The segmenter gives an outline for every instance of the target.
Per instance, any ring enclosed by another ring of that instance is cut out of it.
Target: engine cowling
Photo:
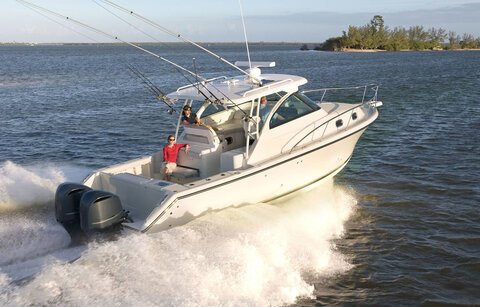
[[[76,183],[67,182],[59,185],[57,188],[55,196],[55,212],[56,220],[65,226],[73,225],[78,224],[80,220],[79,211],[80,199],[84,193],[92,189],[82,184]]]
[[[108,192],[97,190],[86,191],[81,197],[79,209],[80,213],[80,227],[84,233],[89,233],[96,230],[105,230],[121,223],[125,221],[127,217],[127,213],[122,207],[121,202],[118,196]]]

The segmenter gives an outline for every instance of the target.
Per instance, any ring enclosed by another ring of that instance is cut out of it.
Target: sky
[[[446,29],[460,34],[467,33],[480,38],[480,1],[458,0],[328,0],[241,0],[248,42],[322,42],[330,37],[339,36],[351,25],[359,26],[368,24],[374,15],[382,15],[386,24],[390,29],[400,25],[406,28],[416,25]],[[153,0],[115,0],[116,3],[169,29],[193,41],[204,42],[244,42],[244,37],[239,0],[179,0],[175,1]],[[110,42],[115,41],[107,36],[94,33],[71,22],[48,15],[48,18],[26,7],[15,0],[0,0],[0,42],[58,43],[75,42]],[[176,41],[175,37],[166,34],[97,0],[27,0],[37,5],[81,22],[127,41]],[[130,25],[116,17],[111,12],[127,21]]]

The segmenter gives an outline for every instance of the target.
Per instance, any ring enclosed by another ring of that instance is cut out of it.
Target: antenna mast
[[[248,43],[247,36],[246,28],[244,20],[243,9],[242,5],[241,0],[237,1],[239,2],[241,17],[243,26],[245,41],[247,53],[248,61],[250,70],[252,68],[251,63],[250,55],[249,51],[249,47]]]

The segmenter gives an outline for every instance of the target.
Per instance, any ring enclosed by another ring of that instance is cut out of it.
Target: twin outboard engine
[[[97,230],[106,230],[127,220],[127,213],[122,208],[120,199],[117,195],[107,192],[98,190],[94,190],[84,185],[76,183],[64,183],[58,186],[55,197],[55,213],[57,221],[61,223],[69,231],[73,228],[79,226],[82,231],[87,234]]]
[[[84,185],[76,183],[61,183],[57,188],[55,196],[55,212],[56,220],[65,226],[69,226],[78,225],[80,220],[79,209],[80,200],[83,194],[88,191],[92,190],[92,189]]]

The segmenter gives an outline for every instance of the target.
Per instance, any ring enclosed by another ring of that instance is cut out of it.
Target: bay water
[[[56,186],[63,181],[80,181],[92,170],[152,153],[163,146],[175,120],[167,111],[127,69],[127,63],[136,66],[166,93],[186,83],[185,77],[161,61],[127,46],[107,45],[0,46],[0,305],[7,306],[69,305],[74,306],[116,304],[149,306],[160,305],[174,306],[390,305],[480,304],[480,136],[480,51],[349,53],[302,51],[295,44],[253,44],[250,49],[254,61],[275,61],[277,66],[267,72],[301,75],[310,81],[303,89],[380,84],[379,97],[384,103],[378,119],[362,136],[347,167],[332,180],[310,191],[303,191],[274,203],[249,204],[208,214],[186,225],[152,235],[126,235],[112,241],[95,241],[83,246],[72,246],[69,235],[55,221],[53,199]],[[199,73],[207,77],[237,74],[230,67],[184,44],[148,45],[150,50],[191,69],[195,58]],[[244,46],[240,44],[212,44],[209,48],[230,61],[246,59]],[[80,254],[80,260],[68,262]]]

